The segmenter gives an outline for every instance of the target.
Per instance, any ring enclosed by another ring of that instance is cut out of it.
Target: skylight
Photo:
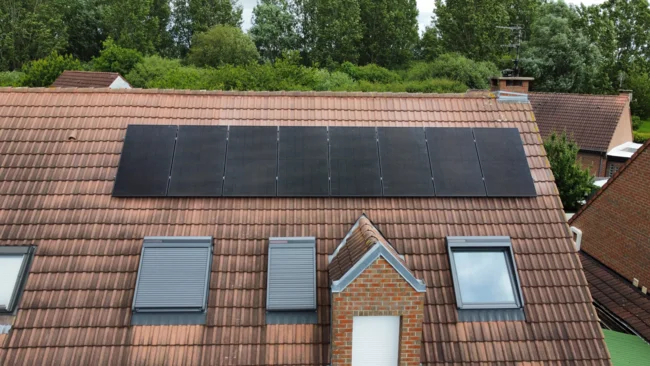
[[[26,274],[31,251],[30,247],[24,247],[0,247],[0,312],[12,312],[16,307],[24,278]]]

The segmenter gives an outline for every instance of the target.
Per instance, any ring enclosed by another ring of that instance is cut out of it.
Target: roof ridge
[[[359,97],[374,98],[378,97],[407,98],[412,98],[416,99],[420,98],[461,99],[496,100],[496,96],[471,93],[414,93],[400,92],[396,93],[390,92],[348,92],[316,91],[235,91],[213,90],[166,89],[142,89],[138,88],[126,89],[79,88],[48,88],[8,87],[0,87],[0,93],[8,93],[12,92],[23,93],[108,93],[135,94],[163,94],[196,95],[259,96],[267,96],[316,97],[340,97],[344,98],[355,97]]]
[[[568,224],[570,225],[608,189],[628,168],[640,155],[644,151],[650,146],[650,139],[644,143],[624,165],[617,171],[589,201],[584,205],[569,219]]]

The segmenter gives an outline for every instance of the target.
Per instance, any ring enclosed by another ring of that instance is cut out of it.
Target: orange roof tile
[[[330,337],[328,259],[360,214],[364,212],[395,247],[413,273],[427,284],[423,330],[422,363],[468,365],[492,363],[563,365],[608,365],[608,357],[579,260],[575,254],[560,202],[529,104],[503,104],[485,96],[334,93],[249,93],[79,89],[0,89],[0,245],[35,244],[38,248],[13,328],[0,347],[0,362],[18,366],[38,363],[114,365],[131,364],[172,365],[212,364],[273,365],[328,365]],[[537,194],[532,198],[113,198],[111,192],[126,127],[132,124],[391,126],[516,127],[520,131]],[[131,308],[143,236],[208,235],[215,237],[206,326],[130,326]],[[527,322],[459,323],[444,238],[453,235],[510,235],[525,300]],[[268,237],[315,236],[317,240],[318,325],[265,325],[266,272]]]
[[[551,93],[529,93],[529,99],[534,111],[541,135],[545,138],[553,132],[561,133],[566,132],[568,136],[573,138],[581,149],[593,151],[607,152],[615,130],[621,118],[624,109],[629,100],[628,95],[595,95]]]

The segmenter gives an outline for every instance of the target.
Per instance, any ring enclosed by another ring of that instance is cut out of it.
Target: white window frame
[[[511,242],[509,237],[447,237],[447,243],[451,272],[458,309],[518,309],[523,308],[524,304],[520,282],[512,248]],[[503,253],[505,258],[514,296],[514,301],[500,303],[496,302],[482,303],[467,303],[462,300],[460,284],[454,256],[454,252],[480,252]]]
[[[34,248],[30,246],[4,246],[0,248],[0,257],[5,256],[22,256],[22,262],[11,294],[9,298],[9,302],[6,308],[4,305],[0,305],[0,315],[14,314],[23,291],[24,285],[28,274],[28,270],[33,256]]]

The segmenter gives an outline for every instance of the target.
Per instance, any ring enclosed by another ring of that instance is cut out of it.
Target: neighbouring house
[[[578,157],[584,167],[588,167],[593,175],[597,177],[610,177],[626,159],[620,156],[609,156],[609,152],[622,145],[633,142],[633,138],[630,105],[632,95],[630,91],[621,91],[619,95],[597,95],[529,92],[528,88],[533,79],[522,77],[504,77],[492,79],[492,90],[508,91],[528,94],[542,138],[546,138],[554,132],[559,133],[566,132],[568,136],[576,142],[580,149]]]
[[[647,188],[650,180],[650,143],[645,143],[637,152],[604,186],[585,206],[572,217],[569,223],[578,235],[581,259],[593,299],[602,327],[613,332],[632,334],[642,338],[643,342],[631,342],[627,343],[631,348],[624,353],[632,355],[645,354],[647,358],[628,364],[647,364],[650,351],[650,307],[650,298],[647,293],[650,283],[650,192]],[[625,343],[619,341],[627,338],[610,332],[615,346],[619,351]],[[610,350],[614,361],[614,350]],[[606,333],[606,343],[610,344]]]
[[[99,88],[122,89],[132,89],[131,85],[118,73],[112,72],[101,72],[79,71],[64,71],[54,82],[51,86],[57,88]]]
[[[0,270],[9,280],[0,290],[0,364],[11,365],[422,365],[610,365],[610,358],[529,103],[505,103],[487,95],[281,92],[227,92],[85,89],[4,89],[0,89]]]

